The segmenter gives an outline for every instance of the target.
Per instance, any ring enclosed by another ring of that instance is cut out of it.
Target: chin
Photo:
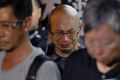
[[[97,61],[98,61],[105,65],[110,66],[111,66],[117,63],[119,61],[115,61],[114,59],[114,61],[108,58],[100,58],[102,59],[97,59]]]
[[[3,51],[12,51],[12,48],[7,46],[8,47],[1,47],[0,49]]]
[[[108,66],[111,66],[119,63],[120,62],[119,58],[118,60],[113,60],[106,63]]]

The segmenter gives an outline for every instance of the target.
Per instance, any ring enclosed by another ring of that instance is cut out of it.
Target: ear
[[[40,9],[39,7],[38,12],[39,13],[38,16],[41,20],[42,11],[41,7]]]
[[[23,24],[24,30],[25,32],[29,32],[30,31],[31,21],[32,23],[31,17],[27,17],[27,19],[26,17]]]
[[[80,36],[84,36],[84,24],[82,23],[81,22],[79,27],[80,29]]]
[[[80,27],[79,25],[80,31],[82,31],[84,27],[83,23],[80,23]]]

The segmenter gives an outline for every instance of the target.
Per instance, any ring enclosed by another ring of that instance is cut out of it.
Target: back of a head
[[[72,6],[66,5],[60,5],[54,9],[50,14],[49,19],[50,24],[53,22],[51,20],[55,18],[61,19],[60,18],[60,17],[64,18],[65,20],[67,16],[68,17],[71,18],[69,17],[76,19],[79,23],[79,17],[77,12]]]
[[[86,6],[85,10],[83,14],[83,21],[85,26],[85,30],[84,28],[85,32],[86,32],[93,28],[96,29],[97,29],[101,26],[99,25],[107,24],[111,25],[111,26],[116,32],[120,33],[120,21],[119,23],[120,19],[120,0],[89,0]]]
[[[0,0],[0,8],[1,8],[5,7],[10,6],[14,9],[14,13],[16,17],[20,20],[23,20],[27,17],[32,15],[32,5],[31,0]]]
[[[39,2],[39,0],[32,0],[32,9],[33,7],[32,16],[32,24],[30,30],[34,30],[38,29],[39,25],[39,21],[41,17],[41,8]]]

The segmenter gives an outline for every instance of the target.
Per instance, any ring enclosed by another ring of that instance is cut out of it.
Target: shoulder
[[[33,49],[32,53],[36,55],[45,54],[43,50],[39,47],[34,47],[33,45]]]
[[[70,65],[69,66],[73,64],[75,64],[75,65],[79,63],[80,64],[86,64],[90,62],[91,58],[88,54],[87,49],[85,48],[81,48],[83,49],[80,49],[72,53],[66,60],[66,65]]]
[[[42,67],[46,68],[44,67],[49,68],[54,68],[52,67],[57,68],[56,62],[55,64],[53,61],[47,60],[49,61],[45,61],[41,66]]]
[[[71,54],[68,58],[69,59],[73,58],[71,59],[81,58],[89,55],[88,54],[88,53],[86,48],[81,48],[79,49]]]
[[[46,51],[46,55],[49,56],[53,55],[55,51],[54,48],[55,50],[54,46],[55,48],[54,44],[49,44]]]
[[[46,60],[48,61],[46,61],[43,63],[38,71],[37,76],[37,80],[60,80],[61,79],[59,70],[56,64],[57,63],[55,63],[52,61]]]
[[[45,71],[43,72],[49,72],[47,71],[55,73],[59,73],[59,70],[56,63],[52,61],[48,61],[50,60],[46,61],[41,65],[40,70],[41,72]]]

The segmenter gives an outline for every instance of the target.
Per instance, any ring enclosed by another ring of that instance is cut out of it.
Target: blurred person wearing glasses
[[[3,50],[4,55],[1,57],[0,58],[0,80],[32,80],[60,80],[60,75],[59,70],[57,66],[53,61],[48,61],[50,60],[45,61],[38,70],[36,76],[30,76],[30,79],[28,78],[27,77],[28,72],[31,65],[36,57],[40,55],[42,55],[45,53],[39,48],[35,47],[30,43],[29,34],[29,30],[31,29],[32,21],[32,1],[30,0],[0,0],[0,49]]]
[[[62,70],[63,70],[66,58],[73,52],[79,49],[82,46],[78,43],[79,39],[80,33],[82,26],[80,23],[80,21],[77,11],[72,7],[68,5],[61,5],[57,7],[51,12],[51,13],[49,17],[49,35],[51,42],[50,46],[49,46],[46,54],[52,58],[58,65],[59,68],[62,74]]]
[[[87,50],[88,51],[83,50],[79,50],[79,51],[69,56],[69,58],[67,58],[66,63],[63,74],[63,80],[120,80],[120,0],[88,0],[88,2],[85,8],[83,15],[83,19],[85,35],[85,43]]]

